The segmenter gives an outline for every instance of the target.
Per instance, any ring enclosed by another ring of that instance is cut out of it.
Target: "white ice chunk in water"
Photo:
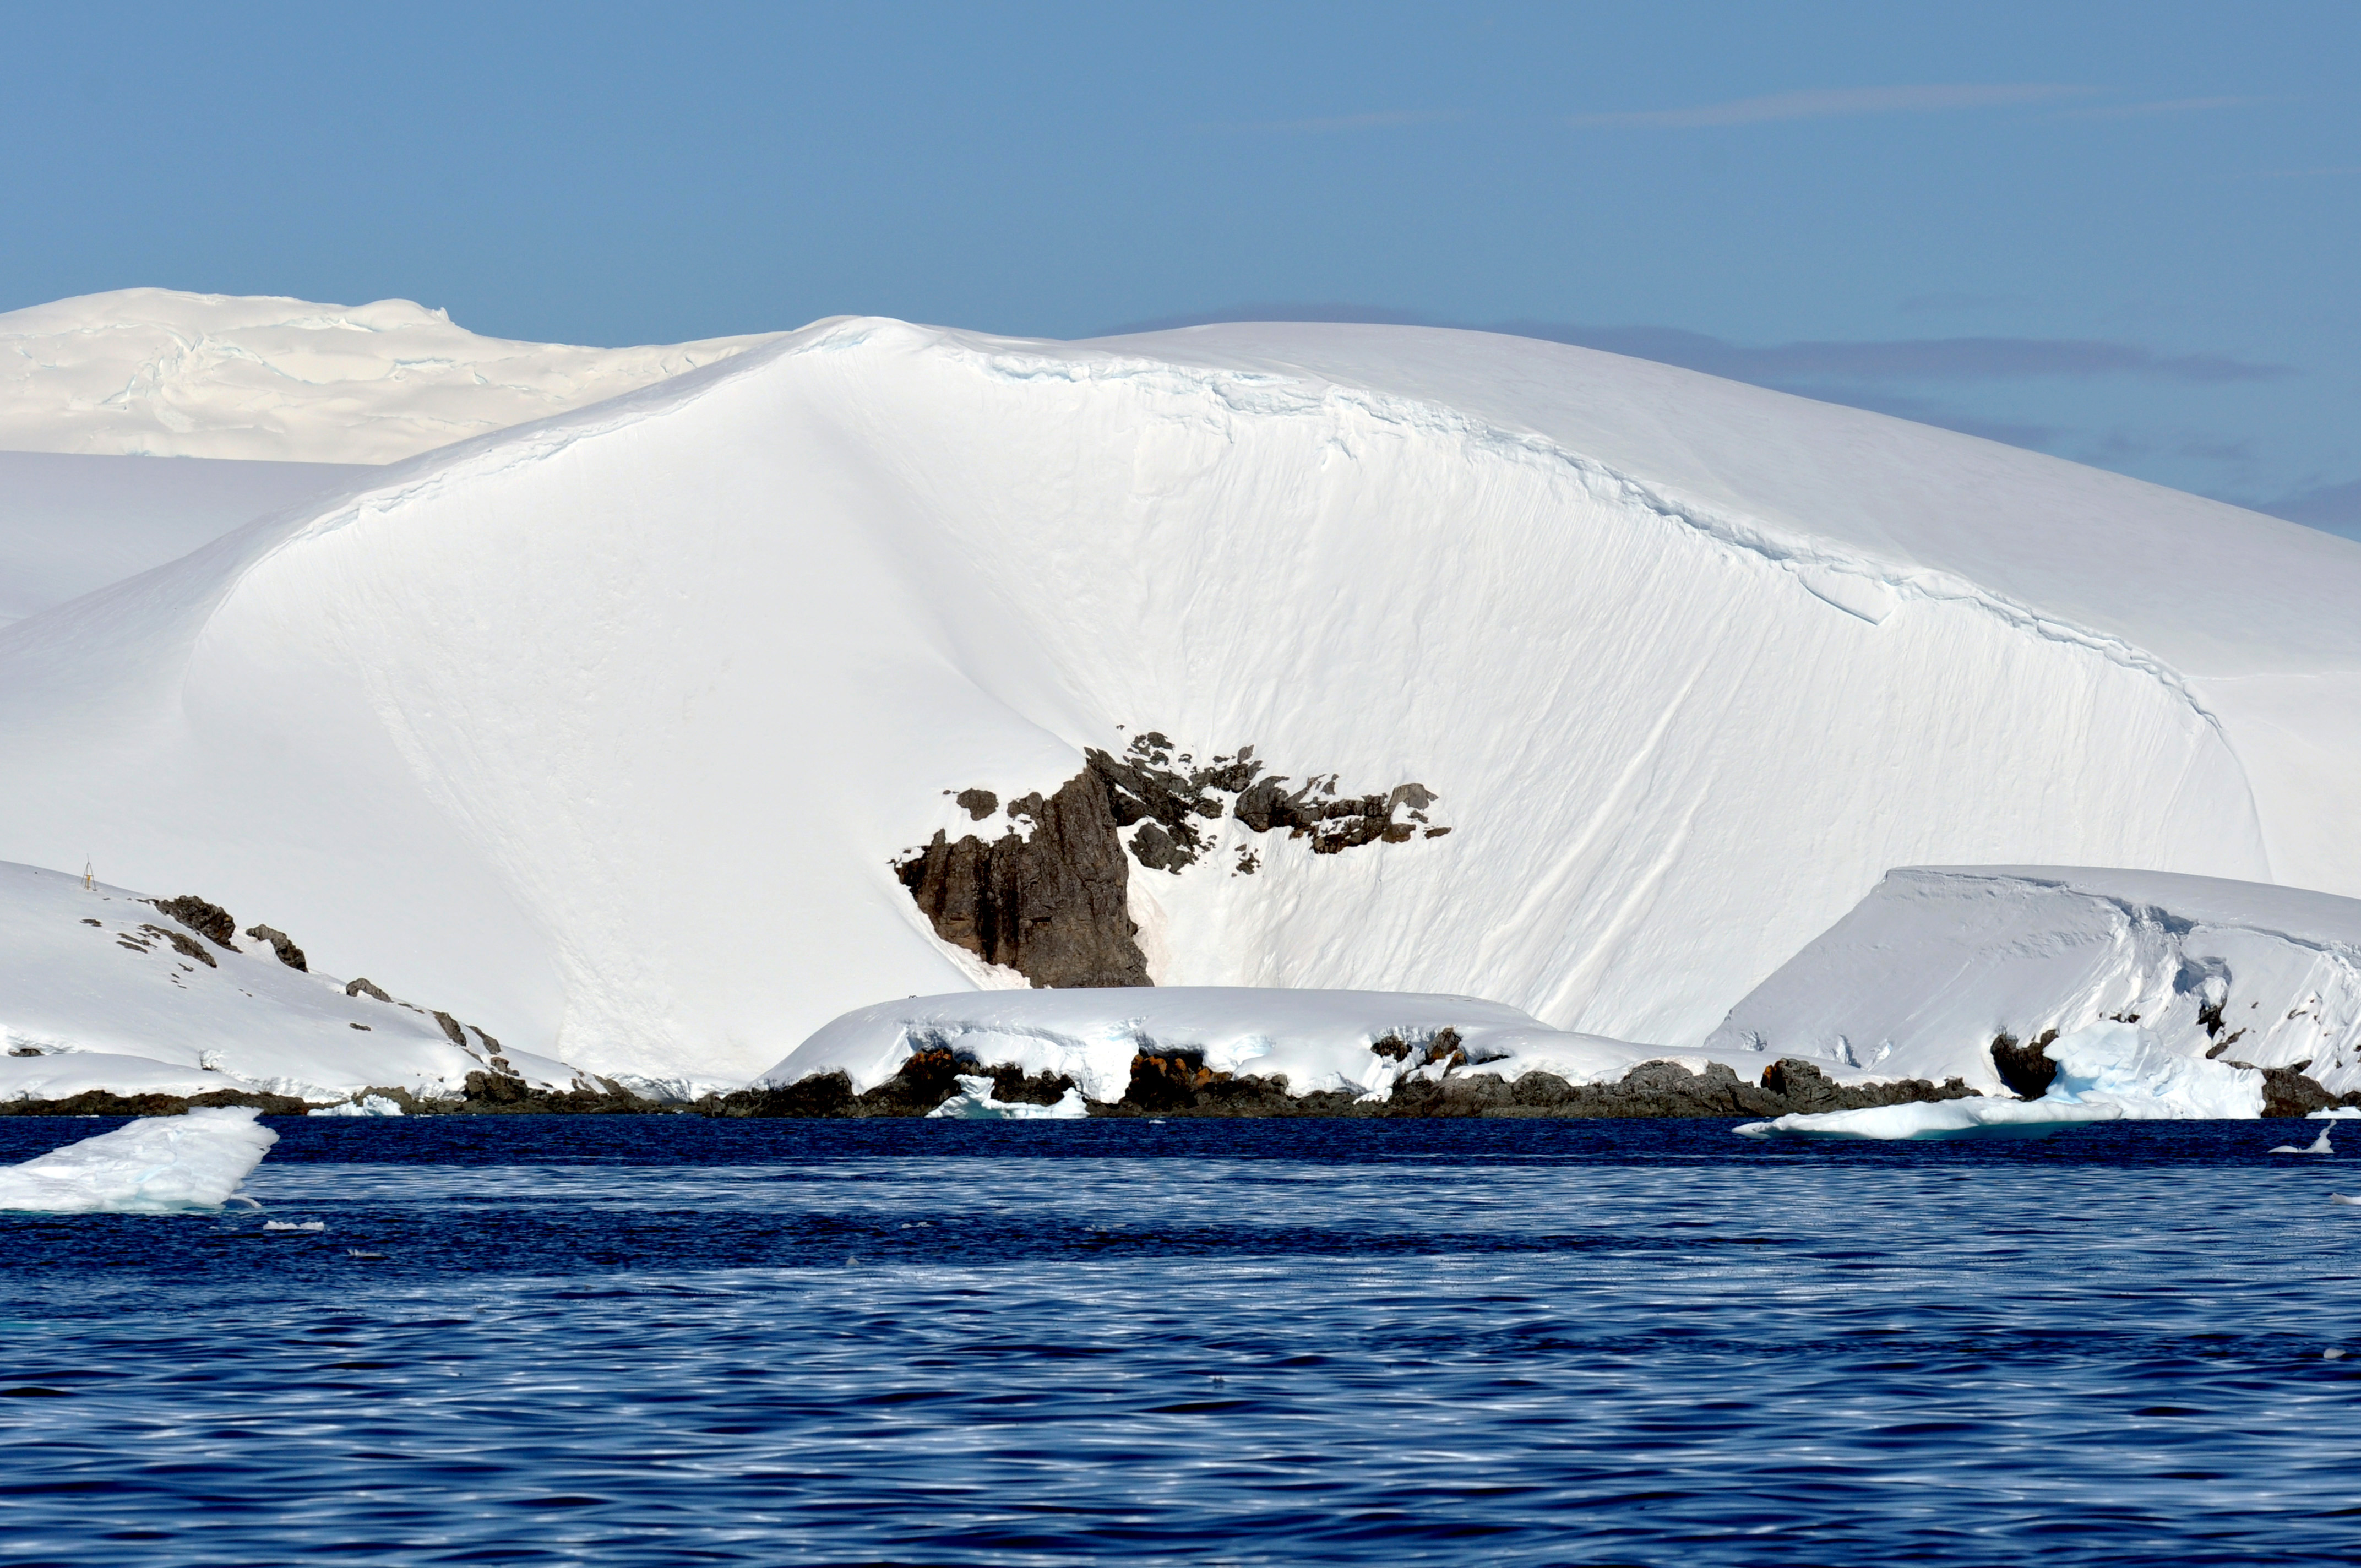
[[[401,1116],[403,1113],[399,1103],[387,1097],[371,1094],[357,1099],[311,1110],[306,1114],[310,1116],[368,1116],[375,1117]]]
[[[928,1113],[930,1118],[975,1119],[1074,1119],[1087,1116],[1087,1105],[1078,1090],[1070,1087],[1059,1102],[1049,1105],[1000,1102],[994,1097],[996,1086],[992,1078],[962,1075],[956,1078],[962,1091]]]
[[[2282,1145],[2274,1147],[2268,1152],[2276,1155],[2333,1155],[2334,1151],[2331,1143],[2330,1129],[2323,1127],[2312,1144],[2303,1146]]]
[[[71,1213],[103,1212],[165,1213],[221,1209],[278,1140],[278,1134],[258,1124],[258,1111],[247,1108],[197,1108],[180,1116],[146,1118],[0,1171],[0,1210]]]
[[[2115,1106],[2043,1100],[2029,1102],[1980,1097],[1898,1104],[1830,1113],[1789,1114],[1769,1121],[1745,1124],[1733,1130],[1752,1138],[1781,1135],[1861,1138],[1886,1141],[1945,1139],[1977,1136],[2041,1136],[2068,1126],[2119,1119],[2125,1113]]]
[[[262,1228],[266,1232],[296,1233],[316,1233],[325,1230],[324,1222],[317,1221],[299,1223],[275,1221],[266,1221]]]

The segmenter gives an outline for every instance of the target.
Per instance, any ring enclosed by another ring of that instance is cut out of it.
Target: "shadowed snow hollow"
[[[1951,433],[1566,345],[1426,329],[1270,325],[1069,345],[861,321],[825,323],[615,400],[413,460],[304,521],[255,526],[134,582],[0,630],[0,850],[280,910],[331,968],[366,961],[390,983],[595,1071],[754,1073],[850,1008],[1006,979],[936,937],[890,862],[972,822],[958,795],[1045,795],[1144,729],[1202,758],[1251,745],[1272,773],[1433,791],[1450,834],[1320,854],[1313,839],[1207,820],[1208,854],[1180,872],[1131,864],[1126,897],[1157,983],[1410,990],[1487,995],[1563,1029],[1686,1045],[1896,863],[2048,861],[2145,866],[2361,891],[2361,853],[2341,832],[2361,789],[2360,652],[2361,545],[2172,492]]]

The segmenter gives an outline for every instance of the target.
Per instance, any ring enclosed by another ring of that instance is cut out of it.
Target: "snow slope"
[[[2051,1029],[2067,1036],[2118,1015],[2135,1019],[2172,1060],[2202,1062],[2209,1052],[2262,1068],[2299,1066],[2334,1093],[2361,1088],[2361,901],[2290,888],[2151,872],[2049,867],[1939,867],[1895,870],[1850,913],[1740,1002],[1708,1043],[1722,1052],[1752,1048],[1859,1065],[1883,1076],[1959,1076],[1993,1091],[2001,1087],[1988,1053],[1996,1034],[2031,1042]]]
[[[938,829],[983,832],[946,792],[1054,790],[1094,747],[1153,727],[1201,755],[1253,744],[1273,771],[1377,791],[1413,779],[1440,793],[1450,836],[1314,856],[1308,842],[1210,823],[1215,850],[1182,874],[1133,870],[1133,909],[1158,982],[1476,993],[1585,1034],[1694,1047],[1731,1004],[1901,863],[2046,861],[2146,867],[2361,892],[2360,851],[2338,834],[2360,779],[2361,545],[2037,455],[1598,352],[1472,333],[1327,325],[1209,328],[1098,345],[1020,342],[865,319],[823,323],[613,400],[413,459],[305,520],[256,525],[147,576],[0,630],[0,855],[78,865],[275,910],[335,970],[363,962],[504,1036],[600,1071],[753,1075],[846,1010],[991,979],[925,927],[887,862]]]
[[[80,297],[0,314],[0,450],[379,464],[596,401],[729,356],[767,338],[758,335],[663,346],[610,349],[524,343],[482,337],[452,324],[446,313],[395,299],[357,307],[140,288]]]
[[[364,466],[116,456],[0,451],[0,624],[37,612],[178,558],[235,528],[355,483],[373,471]]]
[[[263,942],[238,936],[229,948],[204,940],[134,893],[53,871],[0,863],[0,1099],[64,1099],[89,1090],[193,1095],[223,1090],[252,1090],[329,1102],[368,1086],[456,1091],[497,1055],[528,1082],[573,1089],[578,1077],[571,1069],[525,1050],[502,1051],[464,1025],[465,1047],[451,1040],[427,1010],[347,992],[342,981],[290,968]]]

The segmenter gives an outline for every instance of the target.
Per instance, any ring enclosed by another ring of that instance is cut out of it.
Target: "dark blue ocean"
[[[2267,1156],[2296,1124],[2114,1124],[2026,1142],[1883,1145],[1747,1141],[1719,1122],[721,1122],[682,1116],[294,1121],[247,1187],[264,1210],[180,1218],[0,1216],[0,1562],[25,1564],[826,1563],[2271,1563],[2361,1561],[2361,1210],[2327,1201],[2361,1180],[2344,1159]],[[16,1161],[115,1123],[0,1118],[0,1159]]]

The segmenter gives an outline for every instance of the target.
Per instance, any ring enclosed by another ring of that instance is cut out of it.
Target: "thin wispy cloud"
[[[1195,128],[1202,131],[1248,134],[1336,134],[1404,127],[1442,123],[1458,118],[1454,112],[1401,110],[1375,112],[1345,115],[1240,123],[1202,125]]]
[[[1563,323],[1516,321],[1477,325],[1386,308],[1303,302],[1236,306],[1222,311],[1130,323],[1107,336],[1232,322],[1284,321],[1444,326],[1500,333],[1618,353],[1763,386],[1813,389],[1814,396],[1828,396],[1828,384],[1962,382],[2122,376],[2144,380],[2214,384],[2273,380],[2295,374],[2290,367],[2211,354],[2164,354],[2136,345],[2092,340],[1985,336],[1858,341],[1804,341],[1757,346],[1733,344],[1711,335],[1664,326],[1590,327]]]
[[[2243,96],[2213,96],[2075,108],[2060,112],[2067,117],[2100,120],[2123,119],[2215,111],[2260,104],[2268,101],[2261,98]]]
[[[1583,115],[1572,118],[1575,126],[1671,128],[1711,127],[1853,116],[1933,113],[2044,104],[2096,94],[2101,89],[2064,83],[1953,83],[1797,91],[1685,108]]]

